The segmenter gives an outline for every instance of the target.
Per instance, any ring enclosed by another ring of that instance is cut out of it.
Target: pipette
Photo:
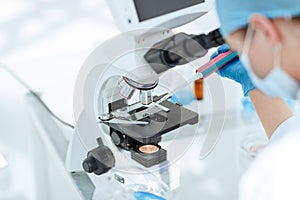
[[[196,72],[196,74],[202,74],[197,76],[201,78],[205,78],[207,77],[213,73],[220,69],[235,59],[238,58],[238,55],[236,51],[230,50],[229,51],[221,54],[211,60],[197,69]],[[195,78],[197,78],[196,76]]]
[[[182,84],[173,90],[174,93],[175,91],[175,95],[170,93],[165,97],[163,98],[172,97],[171,100],[173,102],[180,102],[186,105],[190,104],[195,98],[195,97],[191,92],[183,91],[181,90],[191,83],[197,80],[205,79],[213,73],[225,66],[233,60],[238,58],[238,55],[236,51],[229,50],[231,51],[229,51],[221,54],[211,60],[205,64],[196,69],[196,73],[188,80],[183,84]]]
[[[179,90],[184,88],[189,84],[199,79],[204,79],[211,75],[213,73],[217,71],[235,59],[239,58],[238,57],[238,55],[236,51],[230,50],[229,51],[221,54],[212,59],[208,62],[205,64],[201,66],[196,69],[196,73],[183,84],[177,87],[174,91],[179,91]]]

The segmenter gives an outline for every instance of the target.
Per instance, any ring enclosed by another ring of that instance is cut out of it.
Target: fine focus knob
[[[97,170],[98,166],[97,167],[97,163],[94,157],[89,157],[84,160],[82,165],[84,170],[89,173],[91,173]]]

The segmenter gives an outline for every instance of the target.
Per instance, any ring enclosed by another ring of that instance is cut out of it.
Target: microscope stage
[[[147,113],[143,119],[137,119],[137,122],[148,122],[148,124],[124,124],[112,123],[106,122],[105,124],[109,126],[114,130],[119,132],[129,137],[134,139],[143,144],[157,143],[161,135],[165,134],[178,128],[189,124],[192,125],[198,123],[198,113],[192,111],[178,104],[175,104],[167,100],[158,103],[169,110],[167,111],[157,108],[155,112]],[[142,106],[129,114],[131,114],[132,117],[146,109],[148,109]],[[111,104],[110,107],[116,107],[120,108],[121,101],[116,101]]]

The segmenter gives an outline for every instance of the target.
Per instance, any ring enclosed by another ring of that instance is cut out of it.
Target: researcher
[[[258,155],[241,180],[239,190],[239,199],[244,200],[300,200],[300,112],[296,110],[293,114],[283,98],[294,99],[299,98],[300,80],[300,0],[216,0],[217,13],[221,24],[221,32],[223,36],[228,44],[218,49],[212,56],[214,57],[229,50],[229,46],[239,53],[239,59],[230,63],[219,72],[221,76],[229,78],[241,84],[243,89],[244,95],[249,95],[269,139],[269,143],[265,149]]]

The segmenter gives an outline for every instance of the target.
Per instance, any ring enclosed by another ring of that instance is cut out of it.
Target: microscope
[[[169,200],[171,191],[176,189],[180,183],[178,170],[172,168],[173,157],[168,154],[183,146],[189,146],[184,144],[165,145],[163,138],[167,135],[175,134],[179,135],[183,132],[195,132],[199,119],[197,107],[187,108],[179,102],[170,102],[170,97],[175,94],[178,88],[189,86],[191,81],[207,76],[218,69],[224,62],[212,69],[211,65],[201,68],[197,60],[205,56],[210,48],[219,46],[225,42],[217,29],[207,34],[193,35],[182,33],[174,33],[172,29],[190,22],[206,14],[213,6],[214,0],[190,0],[186,1],[178,0],[153,0],[149,1],[139,0],[110,0],[107,1],[114,19],[122,33],[103,43],[91,53],[84,63],[77,80],[74,96],[74,115],[76,123],[75,133],[69,145],[66,162],[67,169],[71,172],[85,170],[96,187],[93,199],[98,199],[107,190],[104,186],[113,190],[119,186],[136,191],[150,192]],[[186,77],[174,70],[177,66],[183,66],[190,69],[190,77]],[[229,59],[233,59],[238,55],[228,52]],[[112,195],[108,199],[118,198]],[[126,199],[127,195],[121,197]]]

